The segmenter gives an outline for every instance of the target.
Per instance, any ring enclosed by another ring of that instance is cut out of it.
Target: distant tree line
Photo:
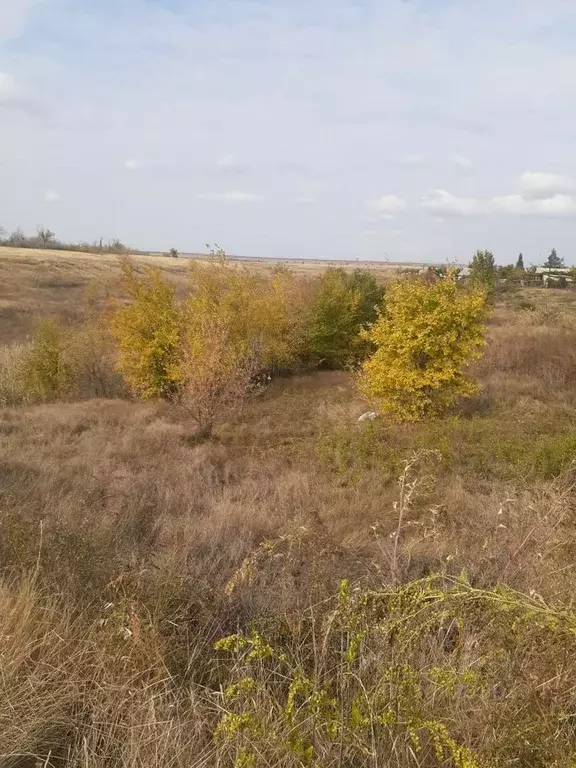
[[[513,280],[526,280],[535,279],[537,266],[533,265],[527,268],[525,267],[523,254],[520,253],[515,264],[510,264],[503,266],[496,265],[493,254],[489,251],[477,251],[470,264],[470,277],[472,281],[483,284],[491,293],[498,279]],[[555,271],[566,270],[564,259],[559,256],[554,247],[544,262],[541,266],[553,275]],[[571,269],[575,274],[571,277],[576,277],[576,268]]]
[[[74,243],[65,242],[57,238],[54,232],[45,227],[37,227],[36,234],[28,235],[19,227],[10,233],[0,226],[0,246],[6,246],[19,248],[42,249],[105,253],[124,254],[137,252],[116,238],[105,242],[102,238],[91,243],[85,241]]]
[[[513,276],[525,272],[534,272],[536,268],[534,265],[528,268],[525,267],[523,254],[520,253],[515,265],[511,264],[501,267],[497,267],[502,276]],[[559,269],[565,269],[565,264],[564,259],[558,256],[556,249],[554,247],[544,262],[541,266],[550,270]]]

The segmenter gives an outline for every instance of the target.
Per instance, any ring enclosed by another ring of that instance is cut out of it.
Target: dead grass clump
[[[189,765],[207,743],[204,718],[195,711],[194,696],[170,672],[170,643],[174,641],[165,626],[175,626],[176,613],[163,617],[133,601],[101,602],[90,616],[73,614],[69,596],[55,595],[49,599],[34,580],[25,579],[19,583],[4,583],[0,591],[0,651],[2,659],[2,675],[0,679],[0,722],[2,765],[13,767],[42,765],[51,766],[125,766]],[[198,634],[186,657],[191,663],[203,642]],[[186,649],[187,645],[184,632],[180,639]]]
[[[25,384],[25,363],[30,352],[30,343],[25,343],[0,346],[0,407],[20,405],[26,401],[27,394]]]
[[[76,634],[79,628],[71,617],[70,606],[39,590],[33,579],[27,578],[18,583],[4,580],[0,587],[0,656],[2,660],[2,674],[0,678],[0,724],[2,765],[19,766],[23,757],[46,755],[59,749],[68,737],[67,721],[82,693],[77,684],[77,668],[85,661],[84,644]]]
[[[552,393],[571,388],[576,376],[576,332],[564,328],[526,327],[511,326],[492,329],[485,355],[477,367],[481,377],[496,371],[510,373],[520,376],[533,376]]]
[[[64,326],[54,320],[44,319],[39,322],[31,342],[0,347],[0,406],[16,405],[28,402],[50,402],[61,399],[83,399],[95,397],[120,397],[126,394],[122,380],[115,368],[115,354],[109,333],[101,317],[89,317],[82,325],[72,328]]]

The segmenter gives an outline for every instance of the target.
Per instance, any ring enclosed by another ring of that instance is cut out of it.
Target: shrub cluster
[[[36,402],[51,402],[64,399],[108,398],[124,395],[126,389],[116,368],[116,352],[106,318],[98,315],[87,315],[83,323],[75,327],[65,326],[55,318],[41,318],[38,323],[32,341],[3,347],[0,351],[0,405],[11,406]]]
[[[110,325],[118,347],[118,367],[126,383],[135,395],[145,398],[161,398],[180,404],[195,419],[202,433],[209,434],[217,420],[240,407],[247,394],[257,389],[273,375],[315,367],[346,368],[358,365],[370,352],[371,342],[362,336],[363,329],[376,318],[383,301],[383,291],[371,274],[360,270],[350,274],[341,269],[330,269],[318,280],[311,282],[299,280],[288,270],[278,268],[265,276],[230,263],[218,252],[206,262],[192,262],[190,269],[190,293],[183,301],[177,301],[173,288],[158,270],[150,269],[140,277],[130,262],[124,262],[123,283],[128,302],[112,313]]]
[[[412,421],[437,414],[459,398],[476,392],[475,384],[465,375],[465,366],[480,354],[486,317],[486,293],[482,288],[460,286],[453,275],[415,280],[407,276],[389,285],[386,292],[366,270],[327,269],[318,279],[302,280],[282,267],[262,275],[226,260],[222,253],[215,253],[205,262],[191,262],[189,290],[184,298],[177,298],[175,288],[159,269],[147,268],[142,274],[126,256],[122,263],[123,299],[99,317],[90,311],[82,328],[67,329],[51,319],[42,320],[18,368],[22,399],[44,401],[73,396],[111,396],[119,387],[112,370],[119,372],[125,387],[137,398],[164,400],[181,406],[197,422],[200,432],[208,436],[215,424],[241,407],[247,395],[261,388],[273,375],[317,368],[356,370],[359,390],[374,407],[396,419]]]

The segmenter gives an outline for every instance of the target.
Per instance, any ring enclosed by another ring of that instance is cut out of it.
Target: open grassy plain
[[[213,766],[418,766],[422,767],[573,766],[576,760],[576,619],[573,609],[576,575],[576,292],[557,290],[519,290],[498,295],[484,356],[473,368],[483,392],[438,421],[395,426],[383,419],[361,424],[356,419],[367,408],[355,392],[352,373],[328,371],[278,379],[205,443],[194,440],[194,426],[169,406],[114,397],[4,407],[0,413],[0,761],[6,767],[143,768]],[[115,293],[116,259],[82,254],[0,251],[0,340],[7,361],[11,344],[25,340],[39,315],[56,315],[74,324],[90,294],[102,303]],[[152,261],[183,287],[187,267],[184,260],[158,258]],[[214,650],[216,640],[240,632],[224,649]]]

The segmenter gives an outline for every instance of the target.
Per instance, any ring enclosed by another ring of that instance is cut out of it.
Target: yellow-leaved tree
[[[436,415],[462,397],[471,396],[479,388],[465,373],[466,365],[481,355],[488,312],[485,292],[478,288],[468,289],[458,285],[454,275],[450,274],[434,283],[411,280],[398,281],[387,288],[385,305],[379,317],[366,333],[368,338],[376,347],[375,353],[364,364],[358,379],[359,391],[378,408],[380,412],[401,421],[414,421]]]
[[[198,424],[202,434],[209,435],[214,424],[240,408],[247,394],[257,388],[266,374],[273,369],[289,368],[297,362],[303,337],[302,314],[296,311],[297,291],[293,277],[288,271],[278,270],[269,276],[260,275],[228,262],[220,252],[207,263],[193,262],[191,268],[192,292],[184,307],[182,375],[182,402]]]
[[[177,396],[182,382],[181,361],[181,314],[176,304],[173,285],[163,277],[159,269],[147,268],[143,277],[138,276],[133,264],[127,259],[122,262],[122,286],[129,299],[125,305],[117,307],[110,318],[110,328],[117,342],[117,366],[131,392],[144,399],[162,399],[171,400]]]
[[[174,287],[158,270],[149,269],[141,276],[129,260],[123,262],[122,282],[127,301],[114,309],[109,325],[117,343],[117,367],[130,390],[142,399],[163,399],[178,404],[196,421],[201,436],[208,436],[217,422],[223,421],[240,408],[246,397],[275,369],[290,368],[298,363],[305,336],[305,311],[298,311],[299,304],[305,305],[293,276],[287,271],[277,270],[269,275],[260,275],[227,262],[222,253],[218,253],[206,262],[191,262],[191,295],[180,304],[176,304]]]
[[[22,370],[23,386],[27,397],[33,400],[39,400],[50,401],[67,394],[73,383],[73,371],[66,354],[68,343],[69,334],[56,319],[42,318],[39,322],[30,348],[24,356]]]
[[[234,349],[236,355],[255,359],[257,368],[263,369],[290,367],[297,358],[300,341],[302,317],[295,309],[295,286],[293,277],[288,270],[276,270],[270,275],[260,275],[245,268],[228,262],[222,254],[218,254],[207,262],[192,262],[190,269],[192,285],[192,294],[186,305],[186,324],[191,334],[203,333],[202,320],[207,317],[217,319],[219,327],[227,327],[227,345]]]

